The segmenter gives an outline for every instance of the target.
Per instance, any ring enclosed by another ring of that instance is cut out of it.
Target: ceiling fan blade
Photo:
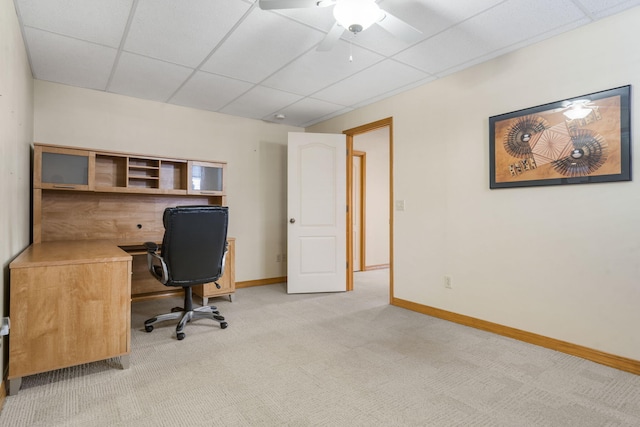
[[[385,11],[384,10],[385,17],[376,23],[390,33],[406,42],[411,44],[421,40],[423,33],[409,24]]]
[[[277,9],[308,8],[319,6],[320,1],[316,0],[259,0],[258,4],[259,4],[260,9],[266,10]]]
[[[336,44],[344,32],[344,28],[335,22],[333,26],[319,45],[316,51],[328,51],[332,49]]]

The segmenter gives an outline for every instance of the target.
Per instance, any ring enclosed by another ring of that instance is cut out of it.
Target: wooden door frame
[[[391,303],[394,297],[394,285],[393,280],[394,276],[393,223],[394,225],[393,196],[393,129],[393,118],[390,117],[343,131],[346,136],[347,142],[347,226],[347,291],[353,291],[353,263],[351,262],[353,258],[352,215],[353,177],[353,140],[354,136],[385,127],[389,128],[389,214],[390,222],[389,231],[390,235],[389,244],[389,282],[390,286],[389,301]]]
[[[359,212],[360,220],[360,235],[359,242],[353,242],[360,246],[360,258],[359,267],[360,271],[365,271],[366,267],[366,221],[365,223],[366,217],[366,152],[353,150],[351,162],[353,162],[353,157],[359,157],[361,166],[360,175],[360,208]]]

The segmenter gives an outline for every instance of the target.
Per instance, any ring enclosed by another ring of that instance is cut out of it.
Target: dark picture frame
[[[630,100],[631,85],[619,87],[495,116],[489,117],[490,189],[504,188],[623,181],[631,181]]]

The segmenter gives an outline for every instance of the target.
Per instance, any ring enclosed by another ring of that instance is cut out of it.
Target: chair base
[[[179,319],[179,323],[176,327],[176,335],[178,340],[184,339],[185,335],[183,331],[188,322],[204,318],[211,319],[218,322],[221,328],[225,329],[228,325],[224,317],[220,315],[216,306],[204,306],[189,310],[185,310],[180,307],[176,307],[169,313],[158,315],[144,322],[146,332],[151,332],[154,328],[154,324],[165,321]]]

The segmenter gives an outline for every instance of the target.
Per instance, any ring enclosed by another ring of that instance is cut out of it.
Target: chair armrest
[[[220,273],[220,278],[224,273],[226,262],[226,258],[228,251],[228,242],[225,242],[225,246],[224,253],[222,259],[222,263]]]
[[[163,258],[154,251],[147,251],[147,264],[149,272],[159,281],[163,284],[166,284],[168,281],[168,272],[166,264]]]
[[[226,264],[226,258],[228,251],[228,242],[225,242],[225,247],[222,259],[222,263],[220,271],[220,275],[217,277],[219,278],[214,281],[214,283],[217,289],[221,289],[221,287],[218,283],[217,280],[224,275],[225,266]]]
[[[157,252],[157,251],[159,247],[157,243],[153,242],[145,242],[143,245],[147,251],[148,252]]]

